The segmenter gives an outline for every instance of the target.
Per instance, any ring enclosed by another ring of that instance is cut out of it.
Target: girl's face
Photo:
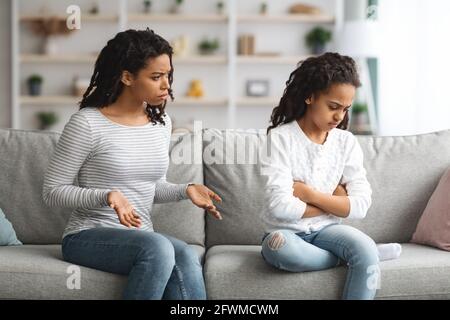
[[[352,84],[332,84],[327,92],[323,92],[317,95],[314,95],[310,98],[306,100],[308,107],[305,116],[312,120],[316,127],[317,127],[322,131],[329,131],[332,129],[337,127],[344,118],[352,104],[357,89]]]
[[[169,74],[171,70],[169,55],[163,54],[154,58],[149,58],[146,67],[138,71],[137,75],[133,76],[125,70],[122,79],[123,83],[128,87],[134,97],[139,101],[146,102],[151,105],[157,106],[163,104],[165,100],[169,97],[168,91],[170,87],[169,80]]]

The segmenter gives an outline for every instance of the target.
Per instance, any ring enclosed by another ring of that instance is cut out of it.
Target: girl
[[[43,189],[44,202],[52,206],[63,206],[75,208],[63,234],[62,251],[64,259],[68,262],[113,273],[128,275],[128,281],[122,297],[127,299],[206,299],[205,287],[198,255],[184,242],[170,236],[154,232],[150,216],[152,204],[180,200],[189,198],[195,205],[205,209],[217,218],[222,218],[211,200],[221,201],[220,197],[203,185],[187,184],[173,184],[166,181],[166,174],[169,163],[168,155],[171,131],[171,121],[165,110],[167,97],[173,98],[171,86],[173,81],[172,48],[166,40],[148,29],[144,31],[128,30],[117,34],[102,50],[97,60],[90,84],[80,104],[80,111],[76,112],[65,126],[46,174]],[[78,178],[78,185],[74,185],[74,178]]]
[[[273,111],[268,133],[267,153],[271,158],[262,162],[262,173],[267,175],[266,196],[268,209],[264,217],[267,227],[267,232],[262,242],[262,256],[270,264],[278,268],[293,272],[320,270],[335,267],[343,260],[348,264],[348,272],[343,294],[343,299],[374,299],[379,279],[378,262],[398,253],[399,244],[385,244],[379,252],[387,252],[381,258],[373,240],[362,232],[350,226],[339,224],[343,218],[363,219],[371,203],[371,190],[363,164],[363,154],[356,138],[346,130],[348,123],[348,112],[352,104],[356,89],[361,84],[352,58],[334,53],[326,53],[321,56],[309,58],[302,62],[290,76],[279,104]]]

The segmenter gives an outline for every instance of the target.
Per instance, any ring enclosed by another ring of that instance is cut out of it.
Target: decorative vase
[[[170,12],[170,13],[175,14],[179,14],[183,13],[183,4],[175,4],[171,7]]]
[[[312,48],[312,51],[314,55],[319,55],[325,52],[325,45],[320,43],[315,43]]]
[[[32,96],[37,96],[41,95],[41,90],[42,86],[41,83],[36,82],[32,82],[28,84],[29,90],[29,94]]]
[[[51,36],[45,37],[43,49],[43,53],[47,55],[55,55],[59,53],[59,46],[57,43],[55,38]]]

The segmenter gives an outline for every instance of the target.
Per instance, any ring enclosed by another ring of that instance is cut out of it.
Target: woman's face
[[[306,114],[321,131],[329,131],[334,128],[335,128],[341,123],[352,104],[357,89],[352,84],[332,84],[327,92],[323,92],[308,99],[305,101],[308,105]]]
[[[169,55],[163,54],[154,58],[149,58],[146,67],[138,71],[137,75],[133,76],[128,75],[129,83],[124,82],[128,87],[135,98],[139,101],[146,102],[151,105],[157,106],[163,104],[165,100],[169,97],[168,91],[170,87],[169,80],[169,74],[171,70]]]

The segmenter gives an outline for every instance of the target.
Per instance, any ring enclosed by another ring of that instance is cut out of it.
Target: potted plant
[[[32,74],[34,75],[29,76],[27,80],[28,87],[29,93],[32,96],[39,96],[41,93],[41,91],[43,80],[42,76],[41,76],[37,74]]]
[[[175,0],[175,1],[171,9],[171,13],[176,14],[177,14],[181,12],[181,8],[183,4],[184,0]]]
[[[220,16],[221,15],[224,13],[224,3],[223,1],[219,1],[217,4],[217,12]]]
[[[199,44],[198,47],[201,54],[211,54],[215,52],[219,47],[219,41],[217,38],[213,40],[206,39],[202,40]]]
[[[308,46],[312,49],[312,53],[318,55],[318,54],[322,54],[325,50],[325,46],[331,39],[332,35],[331,31],[324,29],[326,28],[320,27],[314,27],[306,36],[306,42]]]
[[[57,17],[49,16],[51,17],[43,17],[34,19],[30,22],[33,32],[37,34],[43,36],[43,42],[42,51],[44,54],[55,55],[59,53],[59,46],[55,40],[59,36],[64,36],[70,34],[74,30],[67,27],[67,23],[65,18]]]
[[[91,8],[89,11],[89,13],[95,15],[99,13],[99,8],[97,3],[95,3]]]
[[[352,114],[353,118],[352,121],[355,126],[356,129],[359,130],[369,123],[368,122],[367,111],[368,111],[367,104],[358,102],[357,102],[353,104],[352,109]]]
[[[150,13],[151,9],[152,2],[149,0],[144,0],[143,3],[144,8],[144,12],[147,14]]]
[[[266,15],[267,11],[268,6],[266,2],[262,2],[260,5],[260,14],[264,15],[265,13]]]
[[[40,123],[40,127],[39,125],[40,130],[45,130],[47,129],[58,121],[58,118],[55,112],[38,112],[37,115],[38,118]]]

